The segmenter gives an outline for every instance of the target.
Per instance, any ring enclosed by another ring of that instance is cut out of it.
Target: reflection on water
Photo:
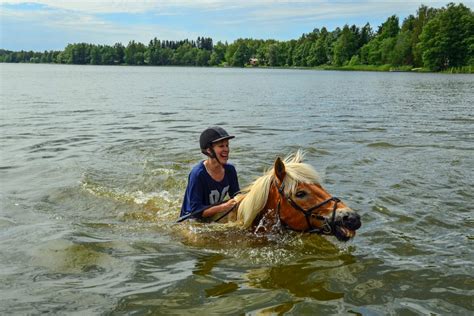
[[[160,67],[97,67],[0,64],[2,80],[0,116],[1,175],[0,242],[0,311],[6,314],[72,313],[91,314],[280,314],[301,315],[324,314],[471,314],[474,279],[472,242],[474,238],[471,209],[474,183],[473,127],[474,77],[467,75],[380,73],[247,69],[211,69]],[[284,156],[301,148],[307,152],[306,160],[322,174],[325,187],[362,215],[363,225],[352,243],[340,243],[333,238],[289,232],[260,236],[221,225],[192,223],[175,224],[190,167],[202,158],[196,140],[202,128],[219,123],[238,137],[231,143],[231,155],[243,187],[272,165],[277,155]]]

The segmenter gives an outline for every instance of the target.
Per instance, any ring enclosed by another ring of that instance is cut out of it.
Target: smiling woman
[[[234,166],[228,163],[230,150],[229,145],[229,140],[235,137],[230,135],[222,128],[217,126],[208,128],[201,133],[200,140],[200,144],[201,152],[209,158],[199,163],[193,168],[188,178],[188,183],[183,201],[180,217],[187,216],[200,219],[207,218],[226,212],[234,208],[236,202],[233,198],[240,190],[236,171]],[[228,194],[231,198],[226,202],[222,203]]]

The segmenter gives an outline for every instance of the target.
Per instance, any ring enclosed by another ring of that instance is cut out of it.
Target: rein
[[[281,198],[285,198],[292,207],[297,210],[303,213],[307,222],[309,229],[308,233],[320,233],[329,234],[335,230],[335,217],[336,213],[337,205],[341,200],[336,197],[331,197],[305,210],[292,199],[289,195],[285,195],[284,190],[284,182],[278,187],[275,181],[274,183],[281,197],[278,202],[277,209],[278,216],[281,223],[283,223],[285,227],[289,228],[287,224],[281,221],[280,210]],[[310,218],[314,211],[323,206],[327,204],[333,200],[334,204],[332,214],[329,221],[326,217],[320,215],[316,215],[317,219],[324,221],[324,224],[322,228],[314,227],[311,223]]]
[[[214,206],[222,204],[226,202],[228,201],[221,201],[207,206],[194,212],[188,213],[180,217],[176,222],[177,223],[179,223],[198,214],[201,214],[206,210]],[[213,221],[216,222],[217,222],[226,216],[232,211],[233,211],[238,204],[237,203],[228,210],[224,212],[225,213],[215,220]]]
[[[235,203],[233,207],[228,210],[222,215],[215,220],[214,221],[214,222],[218,222],[223,218],[229,214],[229,213],[233,211],[238,204],[236,202],[236,205]]]

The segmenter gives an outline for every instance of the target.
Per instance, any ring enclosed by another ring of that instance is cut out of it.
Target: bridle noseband
[[[275,181],[274,183],[281,197],[278,202],[277,209],[278,216],[280,221],[284,226],[288,227],[289,226],[281,221],[280,210],[280,206],[281,198],[285,198],[292,207],[297,210],[303,213],[307,222],[309,229],[308,233],[320,233],[329,234],[335,231],[335,219],[337,204],[342,201],[336,197],[331,197],[305,210],[292,199],[289,195],[285,195],[284,190],[284,184],[283,180],[279,187]],[[324,224],[322,228],[315,227],[311,225],[310,217],[314,211],[323,206],[331,202],[333,200],[334,204],[330,220],[325,217],[320,215],[316,215],[316,219],[324,221]]]

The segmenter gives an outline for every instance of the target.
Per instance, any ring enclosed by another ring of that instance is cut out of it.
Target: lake
[[[387,73],[268,69],[90,66],[15,64],[0,64],[1,76],[0,141],[1,148],[0,275],[0,314],[140,314],[173,315],[182,314],[257,315],[413,315],[442,314],[471,315],[474,311],[474,216],[474,76],[419,73]],[[320,172],[324,186],[361,215],[363,225],[353,240],[345,244],[332,237],[287,232],[266,237],[230,230],[222,226],[186,222],[175,225],[190,168],[203,158],[198,145],[199,133],[210,125],[219,125],[237,137],[231,141],[231,162],[237,167],[241,188],[262,174],[276,160],[302,148],[306,160]]]

